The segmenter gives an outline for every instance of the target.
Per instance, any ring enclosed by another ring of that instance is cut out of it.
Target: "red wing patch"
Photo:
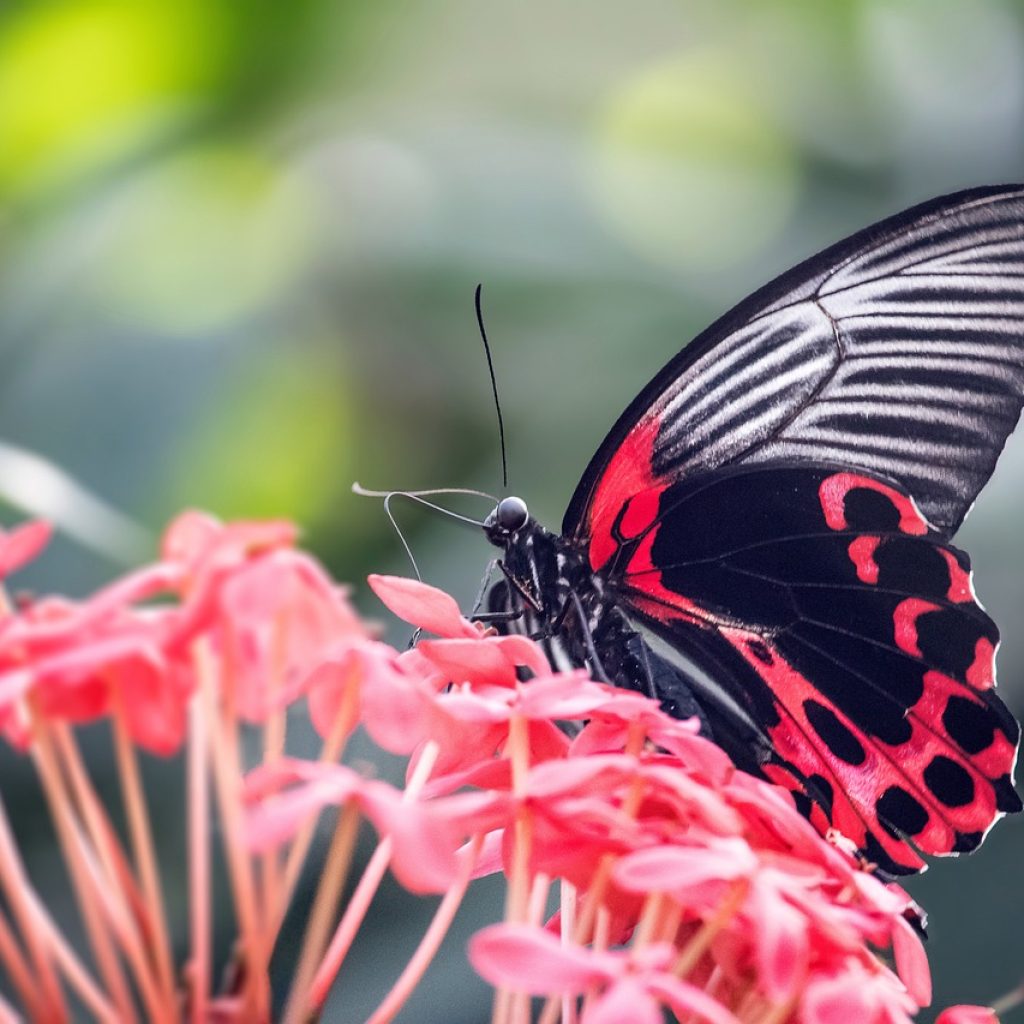
[[[928,679],[926,705],[916,706],[908,717],[912,733],[905,743],[890,746],[866,734],[831,703],[823,701],[817,689],[760,638],[732,631],[726,635],[776,696],[781,721],[767,730],[778,756],[801,773],[797,777],[783,768],[765,766],[767,776],[811,798],[824,812],[826,821],[857,843],[871,860],[896,873],[919,870],[924,861],[902,837],[927,854],[950,854],[974,849],[1003,811],[1014,809],[1014,795],[1008,779],[1017,750],[993,720],[989,723],[987,747],[971,756],[935,728],[954,701],[965,701],[974,716],[987,720],[992,715],[984,699],[964,696],[962,687],[945,677]],[[757,640],[757,655],[751,651],[750,640]],[[953,704],[953,714],[964,713]]]
[[[1020,729],[992,691],[998,632],[975,598],[968,559],[928,525],[911,498],[891,484],[859,473],[795,465],[739,471],[649,491],[636,513],[626,510],[610,537],[620,550],[608,554],[609,586],[619,589],[623,603],[684,651],[695,630],[717,634],[739,656],[724,687],[754,712],[776,755],[761,767],[765,774],[813,802],[812,819],[842,831],[884,869],[901,874],[921,869],[920,854],[952,854],[975,848],[1000,814],[1022,809],[1012,781]]]
[[[624,540],[640,536],[653,523],[658,511],[658,501],[666,485],[655,477],[652,466],[653,451],[658,429],[658,421],[652,418],[636,425],[605,468],[592,496],[586,526],[589,539],[589,561],[594,572],[601,570],[617,551]]]

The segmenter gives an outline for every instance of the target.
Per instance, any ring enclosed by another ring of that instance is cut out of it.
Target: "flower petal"
[[[901,915],[895,918],[892,940],[896,969],[901,980],[920,1007],[928,1006],[932,999],[932,987],[930,971],[926,952],[919,936]]]
[[[607,955],[601,958],[588,949],[574,945],[567,945],[544,929],[518,924],[498,924],[490,926],[475,934],[469,944],[469,958],[475,970],[491,984],[535,995],[580,993],[593,984],[613,977]]]
[[[658,1001],[649,994],[642,983],[638,979],[627,976],[609,986],[605,993],[588,1005],[581,1019],[581,1024],[622,1024],[627,1021],[631,1024],[662,1024],[664,1018]]]
[[[666,973],[659,973],[647,979],[648,990],[657,995],[662,1002],[668,1004],[678,1016],[695,1016],[712,1024],[740,1024],[734,1014],[715,999],[694,985],[674,977]]]
[[[730,881],[749,875],[757,869],[758,861],[746,842],[740,838],[707,839],[702,845],[689,846],[673,845],[661,845],[632,853],[620,860],[613,871],[616,884],[635,892],[646,893],[657,892],[676,893],[684,902],[689,891],[710,881]]]
[[[936,1019],[935,1024],[1000,1024],[997,1015],[991,1008],[973,1005],[956,1005],[943,1010]]]
[[[446,593],[419,581],[399,577],[380,575],[370,575],[367,580],[376,595],[396,616],[413,625],[441,637],[464,637],[476,639],[481,635],[479,630],[463,618],[456,602]]]
[[[42,550],[48,543],[52,535],[52,525],[44,520],[34,520],[19,525],[10,531],[0,534],[0,579],[12,574],[37,557]]]

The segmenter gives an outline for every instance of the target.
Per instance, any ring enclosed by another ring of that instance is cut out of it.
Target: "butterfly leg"
[[[569,593],[570,600],[577,616],[592,675],[601,682],[612,684],[612,680],[605,670],[602,660],[598,654],[595,646],[593,636],[583,605],[576,591],[572,589]]]
[[[482,607],[487,596],[491,578],[499,563],[499,559],[495,558],[490,560],[486,567],[475,599],[472,608],[468,617],[472,620],[474,620]]]

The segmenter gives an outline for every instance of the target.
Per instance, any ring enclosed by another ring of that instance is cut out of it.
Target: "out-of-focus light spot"
[[[433,226],[438,204],[437,188],[424,160],[411,148],[389,139],[368,136],[329,139],[312,149],[297,161],[295,172],[309,181],[309,187],[323,197],[318,204],[324,212],[319,224],[327,249],[338,255],[350,254],[360,261],[379,253],[388,254],[414,246]]]
[[[750,3],[738,38],[746,75],[755,85],[758,101],[771,109],[774,118],[801,147],[828,161],[871,170],[891,158],[892,147],[886,112],[880,108],[873,76],[866,70],[867,56],[861,47],[862,27],[861,0],[835,0],[829,4],[803,0],[776,0],[770,3]]]
[[[53,182],[67,180],[148,140],[184,107],[195,103],[214,74],[224,45],[224,27],[216,6],[192,0],[68,0],[54,3],[26,5],[22,11],[9,15],[0,35],[0,189],[32,191]]]
[[[312,347],[291,345],[289,351],[275,354],[254,353],[246,364],[238,368],[205,414],[197,417],[191,436],[183,442],[178,453],[177,468],[168,485],[168,504],[193,504],[225,517],[289,516],[307,525],[325,513],[330,502],[348,490],[352,439],[350,399],[344,392],[343,378],[333,362],[328,366]],[[337,341],[331,340],[330,348],[337,352]]]
[[[82,544],[119,562],[130,563],[148,554],[153,549],[153,539],[141,526],[93,493],[58,466],[34,452],[6,443],[0,443],[0,498],[31,516],[48,519],[62,531]]]
[[[627,82],[610,98],[599,123],[594,181],[599,208],[621,236],[655,261],[686,268],[713,270],[733,265],[755,253],[777,234],[793,209],[797,193],[798,167],[791,147],[743,83],[743,76],[718,54],[707,52],[688,56],[648,70]]]
[[[120,193],[105,212],[105,236],[97,245],[93,282],[98,300],[108,312],[150,329],[183,336],[203,336],[269,308],[286,291],[306,263],[313,215],[300,184],[261,156],[245,150],[221,149],[196,152],[165,164]]]
[[[883,93],[895,147],[915,163],[938,158],[946,172],[963,163],[974,166],[978,149],[993,172],[1018,174],[1024,121],[1024,41],[1020,21],[1001,5],[969,3],[964,0],[909,0],[898,5],[887,0],[871,0],[864,5],[863,47],[877,88]]]

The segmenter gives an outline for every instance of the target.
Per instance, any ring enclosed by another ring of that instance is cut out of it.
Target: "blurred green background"
[[[965,186],[1024,179],[1024,3],[969,0],[638,0],[631,2],[436,0],[432,3],[237,0],[7,0],[0,9],[0,487],[9,523],[28,510],[51,515],[67,530],[24,584],[80,594],[149,551],[162,524],[186,505],[227,516],[288,515],[338,576],[358,583],[368,570],[408,570],[378,503],[350,496],[353,479],[375,487],[500,486],[493,406],[472,311],[472,287],[481,280],[508,433],[512,485],[542,520],[555,525],[588,457],[631,396],[685,341],[746,293],[825,244],[911,203]],[[907,885],[930,912],[937,1003],[990,1000],[1019,981],[1024,823],[1010,820],[969,860],[941,863]],[[999,674],[1005,699],[1024,712],[1024,536],[1024,437],[1015,438],[959,539],[973,553],[979,594],[1004,631]],[[426,577],[470,602],[489,550],[475,533],[408,508],[401,519]],[[398,964],[378,954],[416,941],[408,925],[419,912],[393,893],[328,1020],[354,1020],[390,982]],[[405,1020],[479,1021],[486,990],[464,969],[457,979],[436,971]],[[464,930],[494,913],[496,891],[487,887]],[[28,773],[5,755],[1,764],[7,793]],[[28,814],[21,825],[25,844],[47,837]],[[33,862],[44,872],[53,856],[40,847]]]

